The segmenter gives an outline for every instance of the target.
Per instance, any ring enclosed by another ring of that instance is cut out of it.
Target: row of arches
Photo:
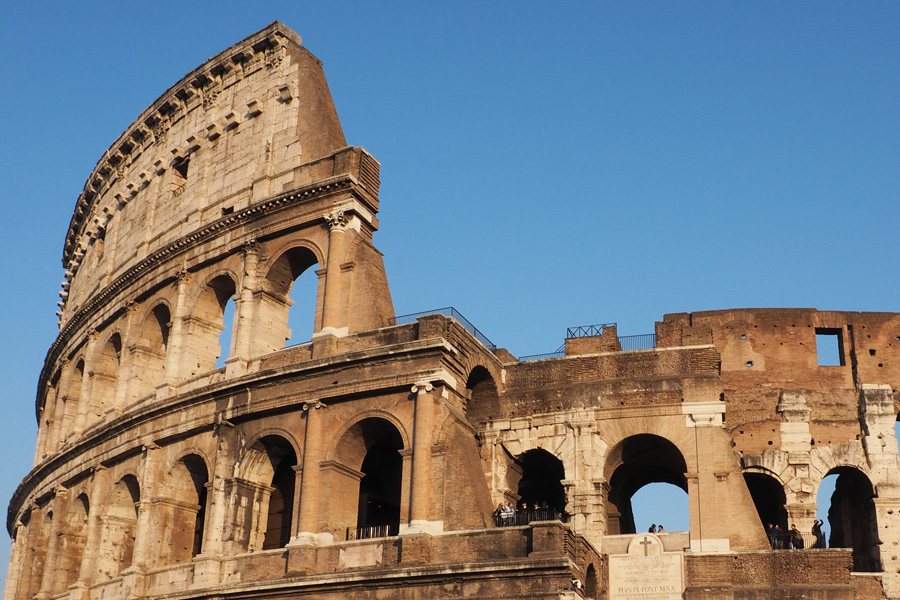
[[[153,393],[164,383],[177,383],[224,366],[226,359],[235,354],[238,328],[248,328],[248,345],[240,350],[244,355],[258,356],[310,338],[320,325],[319,298],[321,294],[318,251],[302,246],[288,249],[272,260],[257,284],[246,275],[242,281],[234,274],[241,266],[236,264],[202,281],[198,275],[181,276],[170,288],[120,314],[119,318],[103,330],[92,335],[50,377],[41,418],[41,437],[38,444],[38,458],[51,454],[64,445],[69,438],[98,423],[122,413],[132,403]]]
[[[132,567],[142,570],[185,564],[209,551],[231,554],[282,549],[298,534],[302,490],[300,457],[294,443],[279,434],[265,434],[234,457],[234,476],[218,480],[204,453],[188,451],[144,483],[135,473],[124,474],[111,486],[102,478],[113,469],[96,471],[92,480],[83,481],[23,515],[15,532],[14,546],[26,554],[15,595],[16,600],[29,600],[41,591],[49,595],[61,593],[76,583],[93,586],[120,576]],[[341,436],[329,471],[335,476],[322,486],[333,492],[320,505],[316,522],[325,523],[336,540],[399,534],[404,493],[409,494],[408,464],[404,468],[404,449],[410,445],[392,421],[370,416],[351,425]],[[309,492],[320,496],[322,488]]]

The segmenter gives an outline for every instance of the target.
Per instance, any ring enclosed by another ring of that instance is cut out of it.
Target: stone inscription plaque
[[[630,542],[627,555],[610,555],[609,560],[609,600],[682,600],[684,591],[683,556],[682,552],[663,552],[661,543],[658,537],[650,533],[636,535]]]

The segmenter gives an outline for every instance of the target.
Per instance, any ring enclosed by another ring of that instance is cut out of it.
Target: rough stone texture
[[[900,380],[900,315],[789,309],[745,309],[666,315],[656,326],[655,346],[627,352],[613,325],[566,340],[565,356],[521,363],[503,349],[487,348],[456,318],[434,313],[396,322],[382,257],[375,246],[380,164],[361,148],[347,146],[318,60],[302,47],[298,35],[276,22],[192,71],[143,112],[101,158],[78,199],[64,248],[59,336],[48,351],[37,394],[39,433],[34,466],[10,501],[7,525],[14,542],[4,596],[12,600],[244,597],[291,598],[607,598],[610,554],[621,553],[620,534],[634,533],[631,495],[648,482],[669,482],[688,493],[690,530],[661,535],[667,551],[684,552],[685,598],[805,598],[840,599],[900,598],[900,472],[894,433]],[[811,531],[821,479],[839,473],[831,514],[831,549],[773,550],[762,526],[765,519]],[[313,340],[287,348],[291,285],[305,271],[318,279]],[[499,525],[492,514],[499,502],[550,501],[542,512]],[[819,366],[816,353],[817,332],[840,347],[840,366]],[[227,303],[236,305],[230,347],[218,347]]]

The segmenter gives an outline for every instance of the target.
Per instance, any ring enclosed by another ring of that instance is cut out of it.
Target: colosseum
[[[327,598],[331,599],[538,598],[623,600],[809,598],[834,600],[900,598],[900,474],[895,433],[900,382],[900,314],[818,311],[814,309],[738,309],[665,315],[649,337],[619,337],[613,324],[574,327],[557,354],[517,358],[492,343],[453,308],[397,317],[376,239],[380,162],[362,148],[347,145],[320,63],[285,25],[274,23],[200,65],[153,102],[103,154],[78,197],[64,244],[59,334],[47,353],[37,392],[38,439],[33,468],[11,498],[6,526],[14,542],[5,590],[7,600]],[[633,494],[654,481],[673,484],[688,494],[689,530],[638,533],[632,508]],[[304,273],[317,281],[313,337],[303,344],[290,343],[291,285]],[[830,536],[814,535],[819,484],[829,475],[838,476],[828,512]],[[834,350],[834,364],[819,364],[822,344]]]

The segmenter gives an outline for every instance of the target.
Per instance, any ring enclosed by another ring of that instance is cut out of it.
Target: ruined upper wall
[[[314,163],[347,145],[319,60],[302,47],[299,35],[277,22],[215,56],[180,80],[139,116],[99,160],[78,199],[62,255],[67,278],[63,285],[60,319],[62,326],[85,301],[148,255],[197,230],[264,199],[298,187],[311,180],[335,174],[335,164],[317,167],[317,177],[299,177],[300,165]],[[377,199],[377,162],[370,158],[367,169],[375,174],[369,182]]]

